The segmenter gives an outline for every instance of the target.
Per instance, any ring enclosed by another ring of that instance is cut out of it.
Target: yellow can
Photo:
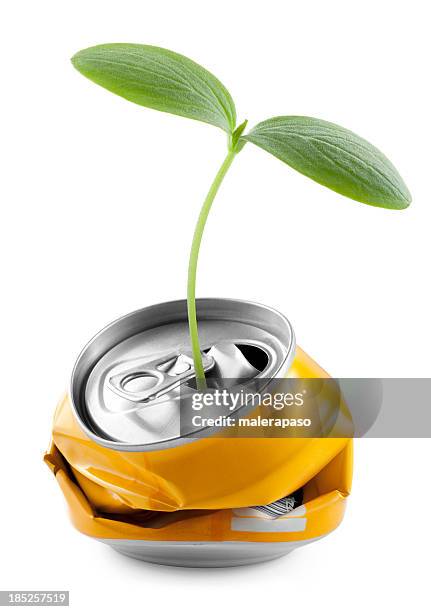
[[[203,438],[180,435],[178,389],[194,376],[188,351],[187,310],[185,300],[150,307],[133,313],[107,326],[85,347],[74,368],[70,392],[60,403],[55,414],[52,447],[44,458],[54,472],[68,502],[74,524],[82,532],[101,540],[126,554],[151,561],[187,565],[234,565],[280,556],[296,546],[327,534],[341,522],[352,479],[352,441],[348,438],[225,438],[209,434]],[[295,344],[293,331],[286,318],[272,309],[248,302],[214,299],[197,301],[205,368],[223,376],[227,367],[232,377],[232,362],[238,365],[238,375],[250,374],[257,378],[324,378],[329,376]],[[299,489],[303,492],[303,503],[284,516],[271,519],[254,509],[284,498]]]

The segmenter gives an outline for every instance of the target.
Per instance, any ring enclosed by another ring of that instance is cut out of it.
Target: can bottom
[[[99,541],[112,547],[116,552],[146,562],[156,564],[183,567],[229,567],[255,564],[276,559],[288,554],[298,547],[314,541],[321,538],[315,538],[310,540],[291,542],[274,542],[268,543],[240,542],[165,542],[134,540],[99,539]]]

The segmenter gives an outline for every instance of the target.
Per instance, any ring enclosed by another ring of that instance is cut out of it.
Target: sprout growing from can
[[[354,133],[336,124],[310,117],[298,116],[278,116],[263,121],[246,133],[247,120],[237,125],[235,105],[229,92],[219,80],[204,68],[186,57],[166,49],[147,45],[115,43],[99,45],[78,52],[72,59],[74,67],[93,82],[130,101],[142,106],[208,123],[224,130],[228,136],[228,152],[211,185],[200,212],[193,236],[189,259],[187,291],[188,319],[196,380],[199,388],[205,387],[205,375],[199,342],[196,306],[196,276],[200,246],[207,219],[217,192],[235,157],[248,142],[260,147],[304,175],[346,197],[373,206],[398,210],[408,207],[411,201],[410,193],[395,167],[378,149]]]

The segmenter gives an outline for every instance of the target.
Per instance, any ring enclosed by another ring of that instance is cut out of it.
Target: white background
[[[257,121],[279,114],[305,114],[335,121],[372,141],[392,159],[411,190],[415,201],[407,211],[393,212],[353,203],[308,180],[250,144],[235,161],[211,213],[201,254],[198,284],[198,295],[235,297],[263,302],[282,310],[293,322],[299,344],[334,376],[429,377],[431,337],[429,279],[430,247],[429,64],[429,21],[426,1],[239,2],[166,1],[149,2],[80,0],[70,2],[17,0],[1,5],[1,48],[2,234],[1,431],[1,589],[70,589],[73,609],[87,610],[98,601],[101,609],[222,610],[240,606],[245,610],[261,610],[273,605],[283,609],[362,610],[366,608],[425,609],[429,604],[429,440],[357,441],[354,489],[344,523],[333,535],[274,563],[230,570],[189,570],[151,566],[124,558],[72,530],[60,490],[42,461],[55,404],[66,387],[73,362],[84,343],[107,322],[138,307],[185,296],[188,249],[198,209],[225,151],[225,135],[214,127],[136,107],[90,83],[73,70],[68,58],[79,49],[102,42],[142,42],[171,48],[197,60],[221,79],[235,98],[239,120]]]

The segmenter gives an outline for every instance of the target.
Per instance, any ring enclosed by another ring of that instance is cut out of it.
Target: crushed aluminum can
[[[171,565],[211,567],[248,564],[279,557],[330,532],[341,522],[350,488],[352,464],[351,439],[231,439],[211,437],[196,439],[193,429],[183,436],[180,427],[180,387],[193,381],[194,373],[189,341],[186,301],[176,301],[148,307],[125,316],[107,326],[89,342],[78,358],[73,371],[69,395],[60,402],[54,419],[53,442],[45,457],[66,498],[74,525],[82,532],[124,554],[147,561]],[[295,345],[294,333],[288,320],[278,312],[265,306],[237,300],[201,299],[196,302],[204,367],[209,376],[239,380],[282,377],[326,377],[326,373]]]

